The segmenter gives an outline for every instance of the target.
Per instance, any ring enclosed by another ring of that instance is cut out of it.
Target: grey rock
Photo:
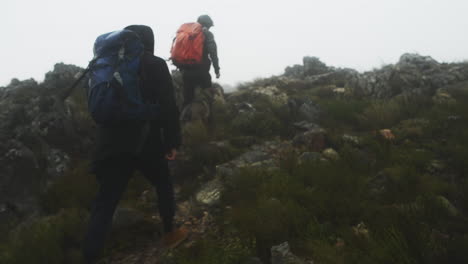
[[[242,159],[245,163],[249,164],[263,161],[269,159],[270,159],[270,155],[268,153],[260,151],[252,151],[245,153],[239,158]]]
[[[450,115],[452,116],[448,116],[447,119],[450,121],[456,121],[461,120],[461,116],[455,115]]]
[[[333,70],[330,68],[318,58],[317,57],[313,57],[305,56],[307,57],[303,57],[303,65],[297,65],[289,66],[285,69],[285,73],[283,74],[287,77],[300,79],[308,76],[313,76],[323,74]]]
[[[271,247],[271,264],[307,264],[308,262],[299,258],[291,252],[290,247],[288,242],[283,243],[279,245]]]
[[[296,65],[286,67],[284,75],[290,78],[303,78],[304,76],[304,67],[305,66],[296,64]]]
[[[292,144],[296,147],[304,147],[311,151],[316,152],[321,152],[326,146],[326,132],[324,129],[320,128],[314,128],[310,130],[295,136],[293,139]]]
[[[229,162],[229,163],[218,165],[216,167],[216,175],[219,177],[223,178],[230,177],[236,174],[237,173],[239,168],[233,163],[235,162]]]
[[[203,89],[197,87],[194,92],[194,98],[191,104],[187,105],[183,107],[184,98],[183,97],[183,82],[182,75],[180,71],[177,70],[172,72],[176,101],[179,108],[181,112],[180,116],[180,120],[184,123],[196,122],[201,121],[206,125],[212,113],[213,109],[213,104],[225,104],[224,91],[223,87],[214,82],[211,88]]]
[[[468,80],[468,63],[452,64],[442,64],[427,56],[423,56],[416,54],[403,54],[397,64],[386,66],[378,70],[355,75],[354,79],[348,79],[346,86],[350,88],[355,95],[362,95],[377,98],[390,98],[399,95],[411,96],[418,95],[433,95],[438,89],[454,83]]]
[[[221,197],[221,193],[224,187],[220,179],[219,178],[215,178],[215,179],[209,182],[202,186],[202,188],[197,192],[195,196],[197,201],[202,204],[210,206],[215,204],[218,203]]]
[[[317,122],[321,111],[316,103],[309,99],[307,100],[301,104],[298,111],[301,117],[310,122]]]
[[[361,139],[359,137],[346,134],[345,133],[342,137],[343,142],[346,143],[350,144],[354,146],[359,146],[361,143]]]
[[[332,68],[329,72],[321,74],[310,76],[305,77],[305,81],[307,82],[309,86],[315,87],[328,85],[332,87],[335,86],[335,88],[339,87],[343,87],[349,82],[354,82],[359,80],[360,74],[356,71],[352,69],[336,69]]]
[[[436,198],[439,203],[446,211],[449,215],[454,217],[458,215],[459,213],[458,209],[445,197],[443,196],[437,196]]]
[[[70,164],[70,158],[68,154],[59,149],[50,149],[50,150],[47,156],[48,166],[47,170],[48,174],[54,178],[55,178],[59,177],[65,173]]]
[[[333,149],[331,148],[327,148],[329,149],[325,149],[322,153],[322,155],[326,158],[330,160],[334,160],[335,161],[340,159],[340,157],[338,153]]]
[[[245,113],[256,112],[256,111],[255,107],[251,104],[246,102],[236,103],[235,106],[236,108],[239,113]]]
[[[276,163],[274,159],[269,159],[249,164],[248,165],[249,167],[256,168],[261,168],[266,169],[271,171],[274,170],[278,170],[279,168],[277,163]]]
[[[275,86],[272,85],[270,86],[259,87],[253,90],[253,94],[254,93],[267,96],[272,103],[279,105],[283,105],[287,103],[288,99],[288,98],[287,94],[281,91]]]
[[[446,165],[443,161],[439,160],[432,160],[427,169],[428,169],[429,172],[434,174],[435,173],[439,173],[443,171],[446,167]]]
[[[88,155],[89,148],[84,148],[84,142],[91,142],[92,135],[77,126],[88,126],[84,123],[78,123],[71,114],[72,112],[81,113],[87,108],[75,97],[70,97],[65,101],[63,96],[67,93],[68,87],[75,81],[75,77],[82,69],[72,65],[56,64],[53,71],[47,73],[44,82],[39,84],[32,79],[23,81],[15,79],[8,86],[1,89],[0,98],[0,154],[0,196],[0,203],[8,203],[21,210],[27,215],[32,214],[39,210],[38,205],[38,196],[45,191],[56,179],[64,174],[70,163],[70,153]],[[83,89],[79,85],[76,89]]]

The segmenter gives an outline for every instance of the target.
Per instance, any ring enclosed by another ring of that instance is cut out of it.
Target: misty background
[[[217,42],[221,69],[221,84],[235,85],[240,82],[282,73],[286,66],[301,64],[303,56],[316,56],[328,65],[352,68],[363,71],[396,62],[402,53],[413,52],[428,55],[441,62],[453,62],[468,60],[468,2],[464,0],[331,0],[327,1],[297,0],[282,1],[268,0],[244,0],[230,1],[210,0],[188,1],[145,1],[141,0],[125,1],[89,1],[47,0],[37,1],[15,0],[2,0],[0,11],[0,86],[6,86],[12,78],[26,79],[31,77],[41,82],[47,71],[52,70],[54,64],[60,62],[86,67],[92,56],[92,46],[98,35],[119,29],[131,24],[143,24],[151,26],[155,33],[156,55],[168,60],[171,43],[177,29],[182,23],[195,21],[200,14],[211,15],[215,25],[211,30]]]

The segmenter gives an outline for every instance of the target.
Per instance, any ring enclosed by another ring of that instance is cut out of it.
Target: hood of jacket
[[[150,26],[142,25],[133,25],[125,27],[125,29],[130,30],[134,32],[139,36],[143,43],[145,51],[150,52],[148,53],[154,54],[154,36],[153,31]]]

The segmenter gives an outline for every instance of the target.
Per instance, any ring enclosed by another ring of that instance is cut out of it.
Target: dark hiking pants
[[[207,70],[200,68],[196,68],[192,69],[185,69],[182,71],[184,90],[184,101],[183,105],[184,107],[191,103],[194,99],[195,94],[195,90],[197,86],[203,89],[212,87],[212,81],[211,76],[209,72],[209,69]]]
[[[106,237],[110,231],[114,212],[118,203],[126,189],[128,183],[135,170],[139,170],[152,184],[155,188],[158,196],[158,203],[159,213],[163,221],[165,232],[171,231],[172,227],[172,222],[175,212],[174,192],[167,161],[163,159],[147,162],[141,162],[130,159],[115,158],[117,159],[108,160],[97,166],[94,171],[99,184],[99,189],[92,208],[87,232],[85,237],[83,249],[84,257],[87,263],[94,263],[103,249]]]

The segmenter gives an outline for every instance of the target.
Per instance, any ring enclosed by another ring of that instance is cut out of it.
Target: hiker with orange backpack
[[[182,72],[184,87],[184,107],[192,103],[194,96],[196,87],[199,86],[203,89],[210,89],[212,86],[212,79],[209,72],[212,64],[217,78],[220,78],[220,71],[219,62],[217,54],[217,47],[213,33],[209,31],[210,27],[214,26],[212,19],[207,15],[203,15],[198,18],[196,23],[186,23],[181,26],[178,31],[171,50],[171,58],[173,62]]]

